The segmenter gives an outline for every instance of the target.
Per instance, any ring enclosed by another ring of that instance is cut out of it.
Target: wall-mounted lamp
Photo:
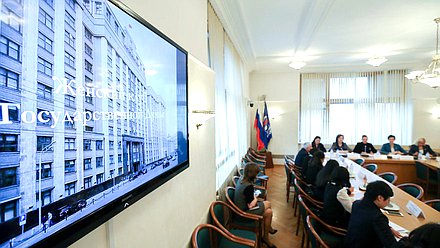
[[[192,112],[196,126],[197,130],[201,126],[207,121],[215,116],[215,111],[209,110],[193,110]]]

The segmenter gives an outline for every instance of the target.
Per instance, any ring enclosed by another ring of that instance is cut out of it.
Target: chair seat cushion
[[[342,247],[344,242],[344,238],[341,236],[336,235],[331,233],[321,231],[320,236],[325,243],[330,247]]]
[[[224,237],[222,237],[219,241],[219,243],[218,248],[247,248],[248,246],[243,245],[235,243],[231,241]]]
[[[236,236],[248,239],[254,241],[256,241],[256,234],[254,232],[246,230],[234,229],[232,229],[228,231]]]

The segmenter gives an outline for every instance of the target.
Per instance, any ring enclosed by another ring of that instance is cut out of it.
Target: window
[[[17,204],[18,200],[14,200],[4,203],[0,204],[0,223],[2,223],[14,218],[18,216],[17,213]]]
[[[113,108],[113,99],[112,98],[108,98],[108,106],[111,108]]]
[[[37,86],[37,92],[38,98],[40,98],[48,100],[52,100],[52,88],[41,83],[38,83]]]
[[[69,173],[74,172],[76,171],[75,164],[75,160],[65,160],[65,173]]]
[[[107,58],[107,64],[109,68],[112,68],[112,62],[111,53],[110,53]]]
[[[47,190],[43,191],[41,193],[42,200],[43,198],[42,206],[44,206],[51,203],[52,201],[52,189]],[[38,203],[39,199],[39,194],[37,191],[36,196],[36,200]]]
[[[52,151],[53,148],[48,146],[52,143],[52,137],[44,136],[37,136],[37,151],[42,151],[44,149],[50,151]]]
[[[16,185],[17,183],[16,179],[17,175],[17,167],[12,167],[10,168],[1,168],[0,171],[0,188]]]
[[[88,95],[85,95],[85,102],[90,103],[88,104],[93,104],[93,97]],[[93,114],[92,111],[91,113]]]
[[[96,150],[103,150],[103,141],[101,140],[96,140]]]
[[[122,175],[123,173],[123,169],[124,168],[120,167],[118,169],[118,175]]]
[[[53,0],[44,0],[44,2],[45,2],[51,7],[53,7]]]
[[[47,75],[51,77],[52,75],[52,64],[49,62],[45,60],[40,57],[38,57],[38,72],[40,72]]]
[[[118,154],[118,163],[121,163],[122,161],[122,154]]]
[[[93,132],[93,127],[89,126],[85,126],[85,131],[92,132]]]
[[[399,137],[401,144],[411,144],[412,128],[412,118],[410,109],[409,84],[405,78],[406,70],[390,70],[386,71],[353,73],[311,73],[301,74],[301,101],[299,137],[301,143],[310,140],[318,134],[322,137],[321,142],[331,144],[339,133],[345,134],[344,141],[348,144],[355,144],[363,134],[368,134],[370,143],[377,144],[382,144],[384,140],[390,133]]]
[[[87,170],[92,169],[91,160],[91,158],[86,158],[88,159],[84,159],[84,170]]]
[[[85,70],[91,73],[93,73],[93,72],[92,69],[93,71],[92,64],[86,60],[85,61]]]
[[[65,95],[65,106],[72,107],[70,108],[74,108],[76,107],[75,102],[75,97],[70,95]]]
[[[38,46],[42,48],[51,53],[53,52],[53,41],[43,34],[39,32],[38,37]]]
[[[109,126],[109,134],[112,135],[114,134],[114,130],[112,126]],[[111,149],[113,149],[112,147]]]
[[[65,64],[66,64],[72,67],[75,67],[75,60],[74,56],[73,56],[67,52],[65,52]]]
[[[65,184],[65,197],[69,196],[73,194],[75,194],[76,190],[76,182],[72,182],[72,183]]]
[[[84,189],[90,188],[92,185],[92,176],[85,178],[84,181]]]
[[[92,150],[91,145],[91,140],[89,139],[84,139],[83,142],[83,149],[86,150]]]
[[[76,149],[75,138],[65,138],[65,150],[74,150]]]
[[[104,166],[103,161],[103,157],[96,157],[96,168],[99,168]]]
[[[67,6],[70,6],[74,11],[75,9],[75,0],[65,0]]]
[[[114,149],[114,141],[109,141],[109,149],[112,150]]]
[[[10,27],[18,32],[21,32],[21,18],[19,17],[13,12],[3,4],[2,6],[1,15],[1,21],[8,25]]]
[[[114,28],[115,26],[115,33],[118,34],[119,30],[119,25],[115,20],[114,24],[115,24]]]
[[[92,56],[93,51],[91,47],[89,45],[85,44],[85,53],[90,56]]]
[[[101,174],[97,174],[96,177],[96,183],[99,184],[103,182],[104,180],[103,181],[104,177],[104,173],[99,173]]]
[[[43,179],[52,177],[52,172],[51,167],[52,169],[52,163],[42,163],[41,166],[41,178]],[[38,182],[39,178],[39,170],[38,166],[39,166],[37,163],[36,168],[36,179]]]
[[[19,120],[19,109],[17,107],[13,106],[8,106],[8,109],[9,121],[13,121],[18,122]],[[0,121],[4,121],[3,119],[2,112],[0,109]],[[0,100],[0,103],[9,103],[7,102]]]
[[[112,165],[114,164],[114,155],[109,155],[109,164]]]
[[[118,141],[118,149],[122,149],[122,141]],[[119,130],[121,129],[119,128],[118,128]]]
[[[73,49],[75,46],[75,36],[66,30],[65,31],[65,43],[69,44]]]
[[[111,20],[111,16],[112,16],[110,11],[107,7],[106,9],[106,19],[110,24]]]
[[[1,36],[0,39],[0,54],[2,54],[6,56],[8,56],[16,60],[19,60],[20,52],[20,46],[16,43],[10,40],[5,37]]]
[[[98,15],[102,14],[102,9],[103,7],[101,2],[95,2],[95,14],[100,14]]]
[[[50,29],[52,30],[53,28],[53,18],[49,15],[42,9],[40,7],[39,14],[39,21],[45,25]]]
[[[68,117],[66,117],[64,121],[65,130],[66,129],[75,129],[75,126],[74,117],[70,117],[70,121]]]
[[[93,36],[91,32],[86,28],[84,29],[85,35],[85,36],[88,40],[92,42],[92,38]]]
[[[0,86],[1,86],[14,89],[18,89],[19,74],[18,76],[18,74],[0,67]]]
[[[37,110],[37,125],[42,126],[51,126],[52,124],[52,120],[50,112],[46,110],[38,109]]]
[[[65,20],[66,24],[70,25],[73,29],[75,26],[75,20],[73,16],[69,13],[66,10],[65,12]]]

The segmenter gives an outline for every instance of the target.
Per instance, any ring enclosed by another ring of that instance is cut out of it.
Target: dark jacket
[[[314,185],[316,180],[316,177],[319,172],[323,167],[323,166],[320,160],[318,161],[317,162],[315,158],[312,158],[309,162],[306,170],[304,176],[305,174],[305,178],[306,182],[307,182]]]
[[[351,215],[347,233],[345,240],[344,247],[351,248],[381,248],[396,247],[397,242],[392,233],[390,228],[388,219],[371,200],[364,198],[353,203]]]
[[[305,158],[309,156],[309,154],[303,147],[298,153],[295,159],[295,164],[296,166],[303,167],[303,163],[305,159]]]
[[[391,148],[390,143],[385,143],[387,144],[383,144],[382,149],[381,147],[380,153],[385,154],[387,154],[391,152]],[[398,144],[394,144],[394,149],[395,151],[399,151],[404,154],[408,153]]]
[[[433,151],[429,145],[424,145],[423,150],[423,155],[426,155],[426,153],[429,153],[430,155],[437,156],[437,153]],[[419,149],[417,145],[411,145],[411,146],[408,152],[409,155],[414,155],[417,151],[418,153]]]
[[[371,152],[376,153],[377,151],[374,146],[370,143],[363,144],[365,143],[361,142],[358,142],[360,143],[357,143],[353,151],[355,153],[360,153],[364,152],[369,153]]]
[[[336,152],[338,150],[343,151],[347,151],[351,152],[351,150],[345,142],[342,143],[342,146],[337,146],[339,145],[335,142],[334,142],[329,150],[329,152],[333,151]]]
[[[340,227],[346,229],[348,224],[348,222],[350,215],[344,208],[337,198],[337,193],[343,188],[333,183],[328,183],[325,188],[324,201],[324,206],[323,210],[322,215],[323,220],[330,225]]]
[[[313,152],[320,151],[324,153],[326,152],[326,149],[322,143],[319,143],[317,147],[315,147],[312,143],[312,149],[310,153],[313,154],[315,153]]]

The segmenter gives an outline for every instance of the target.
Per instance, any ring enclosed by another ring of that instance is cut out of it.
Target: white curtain
[[[245,103],[243,99],[243,89],[245,74],[246,73],[244,65],[234,46],[225,32],[221,23],[211,5],[209,3],[208,8],[208,33],[209,57],[210,67],[216,72],[216,97],[215,101],[216,105],[215,109],[216,113],[215,117],[216,129],[216,166],[217,170],[216,175],[216,181],[217,190],[223,184],[229,175],[239,164],[241,156],[246,152],[247,146],[246,129],[247,125],[246,120]]]
[[[409,83],[405,76],[406,70],[388,70],[390,71],[353,73],[313,73],[301,74],[301,92],[300,125],[299,137],[301,143],[312,140],[316,135],[321,136],[323,143],[330,144],[334,142],[337,134],[343,134],[347,144],[354,144],[361,141],[361,136],[365,134],[369,137],[369,142],[378,145],[386,143],[388,135],[392,134],[396,136],[396,142],[405,145],[412,144],[412,109]]]

